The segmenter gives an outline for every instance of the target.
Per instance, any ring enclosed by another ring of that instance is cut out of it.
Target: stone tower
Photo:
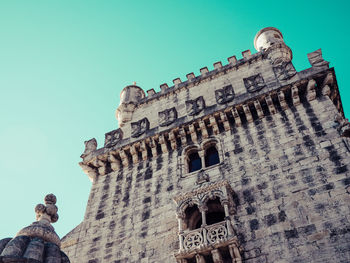
[[[179,263],[228,262],[350,262],[350,225],[349,221],[350,187],[349,165],[350,161],[350,125],[344,116],[334,71],[322,57],[321,49],[307,55],[312,67],[297,72],[292,63],[292,51],[284,42],[282,34],[278,29],[270,27],[257,32],[254,42],[257,53],[253,54],[248,50],[242,52],[243,58],[239,60],[234,56],[228,58],[228,64],[214,63],[214,69],[209,71],[207,67],[200,69],[200,75],[187,74],[187,80],[174,79],[172,87],[162,83],[160,93],[148,89],[147,94],[137,85],[126,86],[121,93],[121,102],[116,112],[120,128],[106,133],[104,146],[98,149],[96,139],[87,140],[80,165],[93,182],[83,222],[63,238],[62,247],[73,263],[175,262]]]

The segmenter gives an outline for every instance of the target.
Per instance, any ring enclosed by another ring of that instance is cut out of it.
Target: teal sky
[[[194,72],[197,76],[201,67],[207,66],[213,70],[213,62],[222,61],[225,65],[229,56],[242,57],[241,52],[248,49],[255,53],[253,42],[255,34],[264,27],[273,26],[281,30],[286,43],[293,51],[293,63],[298,71],[310,67],[306,54],[322,47],[323,56],[335,70],[346,116],[350,115],[350,80],[347,65],[349,58],[349,1],[343,1],[183,1],[152,1],[62,0],[58,1],[22,0],[0,0],[0,174],[1,178],[0,205],[0,238],[13,237],[18,230],[35,220],[34,208],[37,203],[42,202],[45,195],[52,192],[57,195],[60,219],[54,226],[61,238],[83,219],[91,184],[78,165],[85,141],[93,137],[103,146],[104,134],[118,127],[114,114],[119,102],[120,90],[134,81],[145,90],[153,88],[158,91],[159,85],[165,82],[171,85],[173,79],[179,77],[184,81],[187,73]]]

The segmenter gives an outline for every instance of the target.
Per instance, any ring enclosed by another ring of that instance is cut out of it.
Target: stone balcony
[[[229,252],[231,256],[232,262],[236,262],[241,263],[240,251],[237,238],[231,226],[230,220],[226,220],[214,224],[205,226],[194,230],[186,231],[179,234],[180,244],[180,249],[175,255],[177,262],[183,263],[192,262],[195,257],[195,262],[206,262],[204,258],[205,255],[212,255],[213,262],[217,263],[222,262],[222,256],[220,250],[226,248]]]
[[[187,253],[193,250],[206,250],[206,248],[213,247],[213,245],[218,245],[222,243],[225,243],[235,237],[231,226],[230,221],[224,221],[206,226],[180,234],[180,253]]]

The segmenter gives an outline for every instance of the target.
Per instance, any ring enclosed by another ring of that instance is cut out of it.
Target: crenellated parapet
[[[228,132],[235,129],[243,128],[248,124],[262,118],[276,114],[289,108],[297,106],[305,101],[311,101],[319,97],[325,96],[332,100],[343,117],[343,111],[341,105],[338,101],[339,95],[334,75],[334,71],[330,68],[317,74],[313,74],[313,78],[306,78],[255,96],[253,96],[236,104],[232,104],[218,110],[214,108],[203,116],[196,117],[190,121],[181,123],[177,127],[171,128],[153,135],[146,136],[131,143],[129,138],[123,138],[122,133],[120,129],[107,133],[106,138],[105,147],[97,149],[96,141],[95,139],[85,142],[86,148],[82,156],[83,160],[80,165],[93,181],[99,175],[104,175],[122,169],[130,168],[137,163],[155,158],[160,155],[173,151],[179,150],[189,145],[203,140],[221,133]],[[110,145],[110,141],[115,142]],[[113,133],[114,137],[110,138]]]
[[[141,161],[145,161],[166,153],[180,149],[188,145],[221,133],[227,132],[291,107],[296,106],[305,101],[310,101],[322,96],[328,96],[343,116],[343,111],[333,69],[328,68],[329,62],[323,60],[321,49],[307,55],[312,67],[297,73],[291,61],[293,55],[290,49],[284,42],[281,32],[275,28],[265,28],[256,35],[254,44],[259,53],[252,54],[249,50],[242,52],[243,58],[239,60],[234,56],[228,58],[228,64],[223,66],[221,62],[214,63],[214,70],[209,71],[207,67],[201,68],[199,77],[192,73],[187,74],[187,80],[182,82],[180,78],[175,78],[171,87],[165,83],[160,86],[161,91],[157,93],[152,89],[147,92],[147,98],[141,88],[135,85],[128,86],[121,91],[121,101],[116,113],[120,128],[105,134],[105,147],[98,149],[95,138],[85,142],[85,151],[81,156],[83,160],[80,165],[92,180],[98,175],[103,175],[121,169],[129,168]]]

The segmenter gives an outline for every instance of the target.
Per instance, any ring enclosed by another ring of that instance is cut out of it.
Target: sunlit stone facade
[[[80,165],[92,181],[92,187],[83,222],[62,239],[62,248],[73,263],[172,262],[184,263],[227,262],[350,262],[350,256],[350,171],[349,145],[350,126],[344,115],[334,71],[322,57],[321,49],[307,54],[311,67],[297,73],[292,63],[292,51],[285,43],[281,32],[275,28],[265,28],[257,33],[254,42],[257,53],[252,54],[249,50],[242,52],[243,58],[239,60],[234,56],[228,58],[228,63],[214,62],[214,69],[202,68],[199,75],[187,74],[187,80],[174,79],[174,85],[161,84],[159,93],[149,89],[146,94],[139,86],[131,85],[123,89],[116,113],[120,128],[107,133],[104,146],[99,148],[95,139],[87,141]]]

